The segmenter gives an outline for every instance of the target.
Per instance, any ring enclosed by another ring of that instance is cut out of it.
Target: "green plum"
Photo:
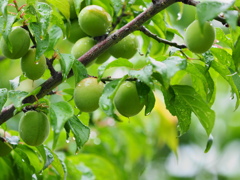
[[[73,45],[73,46],[71,50],[71,54],[77,59],[80,57],[92,48],[96,43],[96,41],[92,38],[88,37],[84,37],[80,39]]]
[[[138,42],[135,35],[131,34],[124,38],[116,44],[109,48],[109,50],[110,54],[116,58],[120,58],[120,57],[128,59],[132,58],[136,53],[137,51],[138,46]]]
[[[35,60],[36,54],[36,49],[29,49],[29,50],[21,59],[21,67],[23,74],[25,74],[29,79],[36,80],[40,78],[44,73],[46,69],[46,60],[43,54],[38,60]]]
[[[203,53],[210,49],[214,42],[215,38],[215,32],[214,28],[209,22],[205,22],[202,28],[197,20],[196,20],[190,24],[186,30],[185,35],[185,43],[189,50],[195,53]]]
[[[71,25],[69,30],[69,34],[67,38],[70,42],[74,43],[78,40],[82,38],[87,36],[87,34],[83,32],[82,28],[79,25],[78,20],[75,20],[71,22]]]
[[[75,104],[80,111],[85,112],[91,112],[96,110],[99,106],[99,100],[104,88],[104,83],[100,82],[98,82],[97,78],[92,77],[88,77],[80,81],[76,87],[74,91],[74,100]]]
[[[18,27],[14,29],[10,32],[8,36],[9,42],[11,45],[12,50],[10,48],[4,39],[4,38],[1,39],[0,44],[0,49],[1,49],[4,56],[11,59],[16,59],[20,58],[26,54],[29,48],[30,44],[30,37],[28,32],[24,29],[20,27]]]
[[[142,109],[144,105],[144,102],[140,100],[137,90],[135,82],[125,81],[119,88],[114,98],[114,103],[119,113],[124,116],[129,117],[133,116],[139,113]]]
[[[21,139],[27,144],[33,146],[38,146],[42,144],[45,141],[49,134],[50,128],[50,123],[48,118],[47,115],[42,112],[32,111],[27,111],[21,118],[19,124],[19,131]]]
[[[100,6],[94,5],[91,5],[87,6],[81,10],[78,16],[80,28],[81,27],[85,33],[89,35],[94,37],[99,36],[106,34],[111,26],[112,21],[112,17],[110,15],[105,9]]]
[[[97,57],[95,63],[98,64],[102,64],[107,61],[110,57],[111,56],[109,52],[107,51],[101,54],[101,55]]]

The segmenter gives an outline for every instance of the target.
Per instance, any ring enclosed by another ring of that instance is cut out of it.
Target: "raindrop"
[[[66,143],[69,143],[71,141],[67,140],[66,139]]]
[[[180,13],[178,13],[177,16],[178,16],[177,20],[180,20],[182,18],[182,14]]]
[[[108,110],[109,108],[109,106],[105,104],[103,105],[102,106],[103,110]]]

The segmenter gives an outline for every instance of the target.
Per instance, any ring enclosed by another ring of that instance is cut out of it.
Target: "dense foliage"
[[[230,87],[224,93],[231,93],[231,98],[235,100],[232,111],[237,110],[239,105],[240,87],[239,67],[240,63],[240,2],[232,0],[214,0],[204,1],[182,0],[39,0],[0,0],[0,126],[2,132],[0,138],[0,179],[109,179],[113,180],[134,179],[150,179],[154,177],[154,163],[159,160],[159,152],[165,158],[169,155],[167,167],[172,164],[169,148],[175,156],[181,157],[183,149],[180,144],[193,142],[194,137],[187,139],[186,133],[192,133],[197,137],[201,137],[199,141],[206,153],[211,149],[213,141],[212,135],[213,130],[220,118],[217,112],[216,104],[228,104],[224,102],[219,102],[218,95],[224,87]],[[169,168],[170,176],[163,173],[161,178],[165,179],[177,176],[176,172]],[[193,171],[187,175],[193,178],[198,172]],[[225,85],[218,85],[219,79]],[[240,134],[232,131],[234,137]],[[211,173],[221,177],[221,173]],[[81,90],[80,83],[85,82]],[[227,117],[221,110],[222,117]],[[92,83],[87,83],[89,78]],[[211,174],[209,169],[207,174]]]

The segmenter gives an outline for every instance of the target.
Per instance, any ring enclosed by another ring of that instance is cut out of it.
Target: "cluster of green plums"
[[[71,27],[69,31],[68,40],[74,44],[70,53],[77,59],[80,57],[93,47],[97,42],[94,38],[100,36],[107,35],[111,29],[112,23],[112,18],[110,14],[102,7],[97,5],[89,5],[82,8],[78,16],[77,16],[71,20]],[[108,50],[98,57],[94,63],[101,64],[107,60],[108,60],[111,55],[116,58],[120,58],[120,57],[129,59],[134,56],[137,51],[138,43],[134,34],[130,34]],[[71,0],[68,1],[71,2]]]
[[[21,58],[21,68],[24,75],[28,78],[34,80],[38,79],[42,76],[45,71],[46,67],[46,61],[44,55],[43,55],[38,59],[36,59],[36,49],[34,48],[29,48],[30,46],[30,37],[28,31],[21,27],[15,27],[9,34],[7,38],[8,40],[7,42],[6,39],[2,38],[0,42],[0,48],[4,56],[5,56],[10,59],[17,59]]]
[[[75,104],[80,111],[85,112],[90,112],[94,111],[99,108],[99,100],[103,92],[104,88],[104,83],[100,81],[98,82],[97,78],[92,77],[88,77],[80,81],[76,87],[74,91],[74,100]],[[116,93],[115,97],[114,98],[114,103],[116,108],[120,114],[126,117],[130,117],[135,115],[139,113],[142,109],[144,106],[144,101],[140,100],[136,86],[136,83],[131,81],[124,81],[120,86]]]

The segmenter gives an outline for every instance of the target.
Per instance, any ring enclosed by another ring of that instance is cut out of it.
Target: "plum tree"
[[[78,40],[82,38],[87,36],[86,32],[85,34],[84,32],[80,26],[79,25],[78,20],[74,20],[71,22],[71,26],[69,30],[69,34],[67,38],[70,42],[74,43]]]
[[[78,16],[79,22],[79,24],[85,33],[89,35],[94,37],[103,35],[107,33],[110,27],[112,22],[112,18],[108,12],[105,9],[100,6],[94,5],[91,5],[87,6],[81,10]]]
[[[4,140],[6,136],[10,136],[10,134],[6,133],[5,133],[3,129],[0,129],[0,138],[1,136],[0,141],[0,157],[8,155],[12,150],[13,149],[12,147],[7,141],[3,142],[3,138]]]
[[[44,73],[46,68],[46,61],[44,55],[43,55],[37,60],[35,60],[36,56],[36,50],[35,48],[33,49],[29,49],[29,50],[21,59],[21,68],[24,75],[30,79],[35,80],[39,79]]]
[[[139,98],[135,82],[125,81],[119,88],[114,98],[114,101],[117,111],[124,116],[129,117],[133,116],[139,113],[142,109],[144,105],[144,102]]]
[[[96,110],[99,106],[99,99],[102,94],[104,88],[104,84],[100,81],[99,83],[97,79],[98,78],[91,77],[83,79],[79,82],[74,91],[74,100],[75,104],[80,111],[85,112],[91,112]]]
[[[190,24],[186,30],[185,35],[185,39],[186,45],[190,51],[194,52],[195,53],[203,53],[210,49],[215,39],[215,31],[213,27],[209,22],[205,22],[203,26],[201,28],[198,20],[196,20]]]
[[[116,44],[111,47],[110,48],[109,50],[110,54],[116,58],[120,58],[120,57],[128,59],[133,57],[136,53],[137,52],[138,42],[135,35],[131,34],[124,38]]]
[[[27,111],[21,118],[19,124],[19,131],[21,139],[27,144],[33,146],[38,146],[42,144],[45,141],[49,134],[50,128],[50,124],[47,115],[42,112],[32,111]]]
[[[24,29],[20,27],[18,27],[14,29],[13,30],[8,36],[9,42],[11,46],[9,47],[6,41],[5,41],[3,37],[0,42],[0,47],[4,56],[11,59],[16,59],[20,58],[26,54],[29,48],[30,44],[30,38],[28,32]]]

